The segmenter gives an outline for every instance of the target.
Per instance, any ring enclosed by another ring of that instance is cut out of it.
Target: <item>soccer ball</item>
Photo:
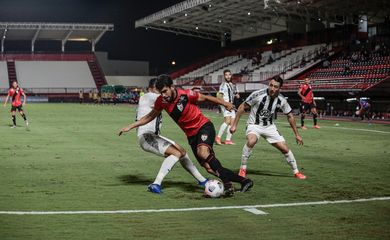
[[[205,190],[204,192],[206,196],[213,198],[217,198],[219,197],[223,194],[224,190],[224,186],[223,185],[220,181],[216,180],[209,180],[205,185]]]

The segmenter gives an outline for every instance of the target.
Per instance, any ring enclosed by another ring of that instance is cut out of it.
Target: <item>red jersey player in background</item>
[[[299,97],[300,95],[301,101],[301,129],[305,130],[308,128],[304,126],[305,113],[306,114],[310,110],[313,115],[313,118],[314,124],[313,128],[318,129],[321,127],[317,125],[317,118],[318,114],[316,108],[316,104],[314,100],[314,97],[312,89],[310,85],[310,80],[309,78],[305,78],[304,83],[300,85],[298,92]]]
[[[13,124],[11,128],[15,128],[16,126],[16,110],[18,110],[20,114],[23,118],[25,122],[26,126],[28,126],[28,121],[24,112],[22,108],[22,106],[26,104],[26,100],[27,98],[25,93],[23,89],[19,87],[18,82],[13,80],[11,88],[9,89],[8,94],[5,101],[4,106],[5,108],[9,98],[12,98],[12,103],[11,112]],[[23,95],[23,104],[21,101],[21,95]]]
[[[162,110],[165,110],[184,132],[195,156],[200,164],[210,173],[220,178],[224,184],[225,188],[225,196],[230,196],[234,194],[234,188],[231,182],[237,182],[241,184],[240,192],[245,192],[253,186],[253,181],[247,178],[242,177],[228,169],[223,167],[220,162],[216,157],[213,148],[215,136],[215,128],[211,121],[203,115],[196,103],[199,102],[209,101],[218,105],[222,105],[228,110],[233,110],[233,105],[218,98],[202,94],[195,91],[178,89],[173,86],[172,79],[166,75],[162,75],[157,78],[156,87],[161,95],[157,98],[152,111],[136,122],[122,129],[119,133],[119,135],[132,129],[144,125],[148,123],[161,114]]]

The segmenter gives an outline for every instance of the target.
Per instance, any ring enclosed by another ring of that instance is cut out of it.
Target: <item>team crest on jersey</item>
[[[201,135],[201,140],[204,141],[206,141],[208,139],[208,135],[204,134]]]

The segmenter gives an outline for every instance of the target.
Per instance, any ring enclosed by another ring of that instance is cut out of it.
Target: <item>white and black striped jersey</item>
[[[268,93],[268,89],[264,89],[253,92],[244,102],[251,107],[251,111],[248,118],[247,124],[254,124],[262,126],[267,126],[271,125],[276,117],[277,112],[281,111],[285,114],[289,114],[292,110],[286,99],[280,94],[275,98],[271,98]]]
[[[136,120],[139,120],[153,110],[156,99],[161,95],[158,94],[150,92],[147,93],[140,97],[138,106]],[[156,134],[160,134],[160,129],[162,121],[162,118],[161,113],[160,115],[150,122],[148,124],[138,127],[137,132],[137,136],[139,136],[143,134],[148,132],[149,133],[151,132]]]
[[[219,88],[219,93],[222,93],[224,101],[228,102],[233,103],[234,99],[234,95],[237,94],[237,90],[234,84],[233,83],[224,81],[225,82],[222,82]]]

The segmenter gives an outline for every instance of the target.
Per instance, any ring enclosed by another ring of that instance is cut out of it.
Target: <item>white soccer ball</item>
[[[223,183],[217,180],[209,180],[205,185],[205,192],[204,190],[205,195],[212,198],[216,198],[220,197],[223,193],[224,191],[224,187]]]

